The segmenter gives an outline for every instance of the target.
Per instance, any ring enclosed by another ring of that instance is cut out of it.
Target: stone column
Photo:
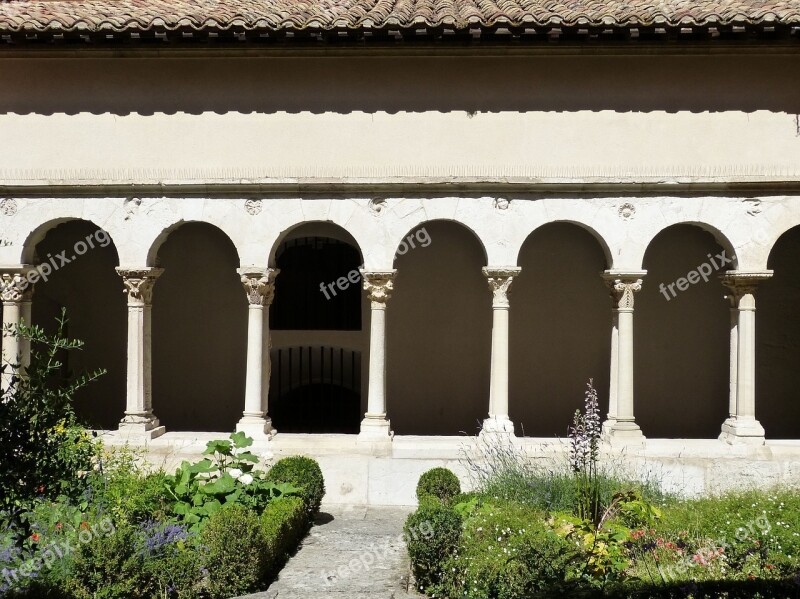
[[[492,292],[492,311],[493,315],[492,332],[491,367],[489,417],[483,422],[482,433],[501,433],[514,434],[514,426],[509,417],[509,402],[508,398],[509,376],[508,354],[509,350],[509,294],[513,280],[522,270],[518,267],[506,267],[494,268],[484,267],[483,274],[487,277],[489,288]]]
[[[362,269],[363,286],[366,291],[371,304],[368,404],[367,411],[361,425],[360,438],[364,440],[390,440],[392,434],[386,412],[386,307],[393,288],[397,270],[373,272],[368,272]]]
[[[276,278],[280,270],[272,268],[247,267],[238,269],[249,303],[248,315],[247,366],[245,392],[245,402],[243,416],[237,425],[237,431],[244,431],[250,436],[272,436],[277,432],[272,427],[271,420],[268,415],[268,399],[270,372],[270,353],[269,309],[274,297]]]
[[[609,419],[604,425],[607,436],[614,439],[643,440],[643,435],[634,418],[634,375],[633,322],[634,294],[641,289],[644,272],[627,272],[605,271],[603,277],[611,292],[613,316],[611,370],[610,374]]]
[[[152,410],[151,365],[151,310],[153,286],[164,269],[150,268],[127,269],[118,267],[116,270],[123,280],[128,298],[128,329],[126,411],[119,427],[121,432],[153,438],[159,436],[165,432]]]
[[[30,359],[30,342],[19,338],[15,331],[21,321],[30,324],[30,310],[33,287],[29,273],[29,267],[22,267],[4,271],[0,277],[0,294],[3,304],[2,359],[3,370],[1,386],[3,391],[7,390],[19,366],[28,366]]]
[[[729,418],[723,423],[720,438],[731,443],[742,442],[763,444],[765,440],[765,431],[755,416],[756,343],[755,330],[756,326],[754,293],[759,283],[772,277],[772,271],[751,272],[729,271],[722,278],[722,283],[730,289],[728,296],[732,307],[736,312],[736,328],[732,327],[731,342],[731,376],[735,376],[735,389],[731,389],[730,400],[731,406]]]

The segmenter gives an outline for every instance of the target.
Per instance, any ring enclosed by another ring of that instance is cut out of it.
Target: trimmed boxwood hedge
[[[267,480],[276,483],[290,483],[302,489],[299,495],[304,501],[308,514],[312,518],[318,513],[325,490],[324,479],[319,465],[314,459],[302,456],[291,456],[277,461],[267,474]]]

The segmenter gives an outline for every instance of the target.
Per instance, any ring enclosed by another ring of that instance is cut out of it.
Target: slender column
[[[247,296],[249,306],[248,311],[247,364],[245,391],[245,403],[243,416],[237,425],[237,431],[243,431],[252,436],[274,435],[277,431],[272,428],[272,422],[268,415],[268,400],[270,369],[270,338],[268,312],[274,297],[276,278],[280,270],[271,268],[246,267],[238,270]]]
[[[606,421],[603,422],[602,429],[604,434],[609,435],[612,428],[617,418],[618,388],[619,364],[618,366],[619,350],[619,324],[618,311],[613,308],[612,313],[611,346],[610,359],[609,398],[609,407]]]
[[[609,421],[605,427],[608,437],[615,438],[643,440],[642,433],[634,418],[634,373],[633,324],[634,294],[641,289],[644,271],[625,273],[607,270],[602,276],[611,290],[613,317],[615,328],[612,332],[611,380],[609,406],[609,415],[613,417],[613,421]]]
[[[29,362],[30,345],[28,341],[20,338],[17,333],[17,328],[22,320],[30,325],[30,304],[33,291],[33,285],[29,276],[33,272],[26,266],[4,271],[0,277],[0,294],[3,304],[2,357],[2,379],[0,386],[4,392],[11,386],[12,379],[17,373],[20,366],[27,366]]]
[[[489,288],[492,292],[492,312],[493,316],[492,333],[491,368],[489,416],[483,423],[482,432],[514,434],[514,426],[509,417],[509,402],[508,398],[509,384],[509,311],[510,307],[509,296],[513,280],[522,270],[518,267],[506,267],[494,268],[484,267],[483,274],[487,277]]]
[[[369,375],[368,398],[367,411],[361,425],[360,438],[370,440],[389,440],[392,434],[386,412],[386,307],[393,288],[396,270],[375,272],[362,271],[363,284],[371,304]]]
[[[745,442],[763,444],[765,437],[765,431],[755,416],[756,342],[755,331],[756,325],[754,293],[759,283],[771,277],[772,271],[751,272],[729,271],[722,277],[722,282],[730,289],[729,298],[737,313],[736,342],[734,347],[734,334],[731,335],[731,374],[735,372],[736,380],[735,391],[731,392],[731,403],[735,402],[732,412],[723,425],[720,438],[730,443]]]
[[[159,268],[146,268],[132,269],[116,268],[123,280],[128,298],[128,327],[126,411],[118,429],[123,432],[155,438],[165,432],[152,410],[151,359],[151,310],[153,286],[163,270]]]

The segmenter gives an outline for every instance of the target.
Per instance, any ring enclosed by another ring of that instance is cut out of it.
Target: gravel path
[[[293,556],[267,591],[249,595],[246,599],[315,599],[323,597],[334,599],[408,599],[421,596],[408,592],[409,580],[409,564],[405,545],[401,537],[404,520],[413,508],[381,507],[347,507],[324,509],[297,553]]]

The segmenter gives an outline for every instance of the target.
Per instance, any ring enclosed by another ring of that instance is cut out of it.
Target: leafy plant
[[[30,364],[23,369],[18,363],[9,371],[5,365],[1,375],[9,380],[0,400],[0,462],[4,465],[0,472],[0,525],[23,524],[18,518],[37,497],[55,498],[63,494],[77,500],[85,488],[84,473],[91,470],[99,446],[87,431],[80,427],[74,412],[73,401],[76,393],[105,372],[100,370],[71,379],[63,375],[61,357],[65,352],[78,351],[84,346],[81,341],[66,338],[65,331],[67,322],[66,313],[62,311],[55,334],[49,335],[40,327],[23,324],[5,329],[3,335],[14,335],[31,343]],[[30,534],[30,530],[24,530],[23,536]]]
[[[298,494],[305,502],[308,513],[311,518],[319,511],[322,499],[325,493],[324,477],[318,463],[314,459],[303,456],[291,456],[277,461],[269,471],[266,479],[276,484],[290,484],[299,489]]]
[[[441,467],[437,467],[424,472],[420,477],[417,485],[416,492],[417,498],[421,501],[428,497],[434,496],[445,503],[449,503],[450,501],[461,493],[460,482],[458,478],[451,470]]]
[[[166,476],[165,489],[173,502],[172,511],[195,532],[201,531],[210,517],[226,507],[238,505],[253,509],[257,513],[261,513],[272,498],[284,495],[298,494],[301,490],[289,483],[277,483],[267,480],[263,471],[254,468],[259,459],[248,450],[254,441],[242,432],[230,434],[230,439],[209,441],[203,453],[209,457],[192,464],[184,460],[173,476]]]
[[[308,529],[309,522],[304,502],[300,497],[292,496],[283,496],[271,501],[262,514],[260,520],[267,548],[267,577],[274,577],[283,566],[291,553],[297,546]]]
[[[462,525],[462,516],[454,510],[437,500],[422,500],[418,510],[407,517],[404,529],[406,541],[414,575],[419,589],[423,591],[433,589],[441,581],[443,574],[443,564],[455,550],[461,535]],[[427,530],[430,534],[419,534]]]

